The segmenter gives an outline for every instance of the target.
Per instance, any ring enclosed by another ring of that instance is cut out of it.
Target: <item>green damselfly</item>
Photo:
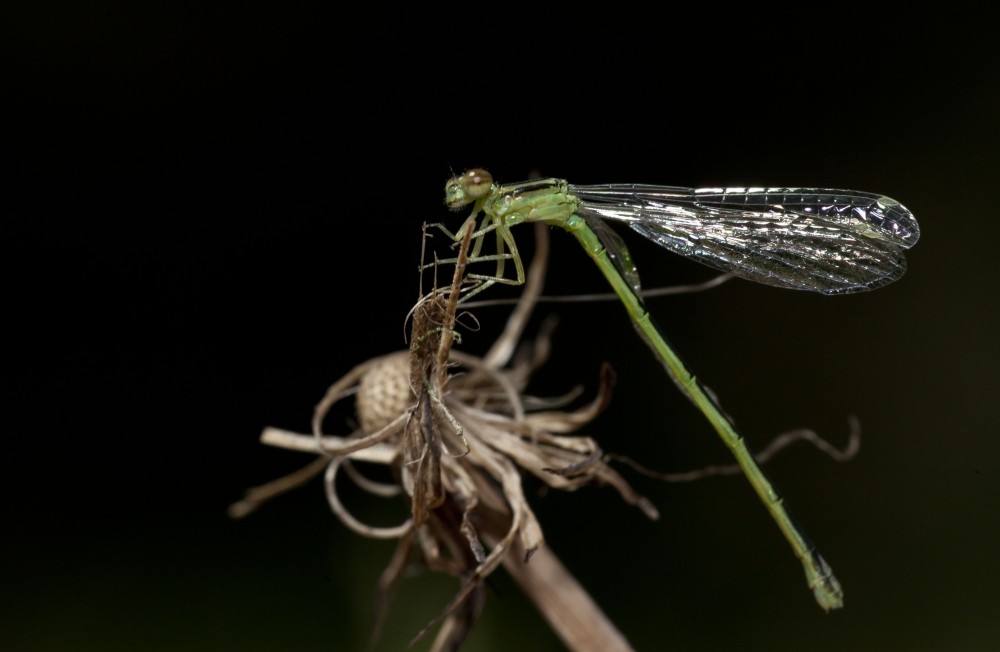
[[[497,283],[523,284],[524,270],[510,228],[520,223],[540,221],[572,233],[602,272],[626,308],[636,328],[685,395],[702,411],[734,456],[804,566],[809,586],[823,610],[843,607],[843,591],[832,570],[791,515],[785,502],[758,464],[741,435],[704,386],[691,374],[643,305],[639,275],[624,242],[604,221],[622,221],[639,233],[669,250],[740,277],[774,286],[843,295],[878,288],[900,278],[905,270],[904,253],[919,239],[919,228],[911,213],[897,201],[872,193],[824,189],[774,188],[688,188],[634,184],[576,185],[550,178],[498,186],[486,170],[474,169],[447,181],[444,202],[453,210],[472,204],[472,213],[455,235],[441,225],[435,225],[457,241],[471,228],[476,239],[469,262],[496,261],[495,275],[466,274],[482,283],[465,297],[469,297]],[[496,232],[497,253],[482,256],[485,235]],[[505,278],[503,269],[508,259],[516,267],[516,278]],[[481,229],[476,230],[479,214],[485,213]]]

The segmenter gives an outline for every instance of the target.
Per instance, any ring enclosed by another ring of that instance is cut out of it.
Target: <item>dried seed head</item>
[[[353,530],[375,538],[401,537],[396,556],[380,582],[376,627],[392,590],[406,571],[411,547],[417,546],[429,568],[462,578],[464,586],[417,638],[438,622],[445,621],[432,649],[458,649],[482,608],[483,582],[515,550],[519,565],[544,544],[543,532],[523,493],[519,466],[553,487],[571,490],[590,483],[613,485],[629,503],[647,505],[604,461],[596,442],[586,437],[565,436],[590,422],[607,405],[611,387],[611,372],[605,371],[598,396],[591,405],[571,413],[540,410],[527,415],[523,393],[531,375],[548,357],[550,328],[544,328],[526,354],[510,360],[541,287],[547,250],[547,228],[538,222],[539,245],[529,271],[527,289],[498,342],[483,359],[451,349],[460,336],[455,331],[460,288],[478,287],[462,283],[474,226],[465,232],[451,285],[422,296],[412,311],[410,349],[371,360],[358,366],[331,386],[314,411],[312,436],[290,435],[307,442],[307,449],[322,454],[319,463],[264,488],[251,505],[300,484],[326,467],[326,493],[335,514]],[[396,528],[375,528],[359,522],[346,511],[337,496],[336,473],[341,466],[361,488],[381,496],[402,495],[411,507],[412,518]],[[330,405],[353,393],[356,397],[356,413],[363,432],[345,438],[323,435],[322,424]],[[389,486],[366,478],[350,465],[351,458],[390,465],[395,483]],[[537,407],[557,407],[553,401],[535,401]],[[466,369],[463,373],[448,375],[453,364]]]
[[[362,377],[356,399],[356,412],[364,433],[369,434],[380,430],[404,412],[412,403],[414,399],[409,383],[410,365],[410,355],[407,350],[381,357]]]

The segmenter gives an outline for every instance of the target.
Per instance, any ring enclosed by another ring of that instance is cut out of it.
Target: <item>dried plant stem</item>
[[[331,436],[323,436],[319,441],[312,435],[306,435],[267,426],[262,432],[260,440],[263,444],[281,448],[324,455],[328,446],[345,445],[353,440],[341,437]],[[387,444],[381,443],[351,453],[345,456],[351,459],[382,464],[390,465],[397,455],[395,447]]]
[[[533,344],[514,354],[542,285],[548,250],[548,232],[538,224],[538,247],[520,303],[485,360],[455,350],[458,307],[474,229],[468,229],[461,243],[451,286],[423,296],[411,312],[413,319],[410,350],[376,358],[354,368],[331,386],[313,413],[311,436],[267,427],[261,435],[261,443],[317,454],[321,457],[300,471],[251,491],[230,510],[234,517],[242,516],[269,499],[301,484],[324,470],[324,488],[333,513],[350,529],[369,538],[399,538],[396,554],[380,580],[372,636],[376,636],[395,585],[403,578],[411,549],[417,549],[426,568],[462,579],[462,587],[440,613],[414,638],[414,642],[441,622],[431,651],[455,650],[466,638],[485,604],[484,579],[503,563],[572,652],[631,650],[626,640],[550,550],[545,549],[543,531],[523,493],[519,465],[551,486],[571,490],[589,484],[611,484],[628,503],[638,505],[652,518],[658,517],[655,509],[602,461],[603,452],[591,438],[565,435],[589,423],[608,403],[614,378],[608,367],[602,370],[599,394],[590,404],[572,413],[526,412],[521,395],[531,375],[548,357],[554,320],[545,320]],[[363,490],[382,496],[409,495],[412,517],[396,527],[373,527],[356,520],[341,503],[336,490],[337,474],[342,467]],[[322,423],[334,402],[356,393],[361,428],[346,438],[323,434]],[[352,469],[351,459],[394,467],[399,485],[386,485],[371,481]],[[458,364],[469,371],[451,375],[447,371]],[[535,401],[536,406],[554,407],[559,401]]]
[[[673,295],[697,293],[715,288],[737,277],[732,273],[724,273],[702,283],[671,286],[661,288],[641,290],[639,294],[642,299]],[[535,303],[573,303],[609,301],[620,301],[618,294],[612,293],[596,293],[561,296],[538,296]],[[468,308],[477,308],[516,304],[520,299],[492,299],[490,300],[480,300],[464,304]],[[535,222],[536,225],[546,226],[540,222]]]
[[[548,226],[541,222],[535,222],[536,251],[530,264],[521,297],[513,302],[517,305],[509,317],[503,333],[483,358],[484,366],[496,369],[502,367],[508,363],[533,311],[544,284],[548,262],[549,250]]]
[[[325,456],[316,459],[306,466],[290,474],[260,486],[247,489],[244,499],[231,505],[228,510],[228,515],[234,519],[243,518],[265,502],[276,496],[303,485],[317,475],[323,472],[330,458]]]
[[[447,381],[447,364],[454,337],[455,318],[457,305],[461,292],[462,281],[468,260],[468,251],[474,229],[469,228],[462,241],[455,269],[451,288],[445,313],[446,322],[443,326],[436,368],[437,373],[436,382],[436,387],[439,397]]]
[[[512,553],[504,558],[503,566],[534,604],[568,649],[574,652],[624,652],[634,650],[624,636],[615,626],[548,546],[538,549],[531,558],[531,563],[523,563],[524,550],[519,542],[515,542]],[[491,546],[494,542],[487,537]]]
[[[846,462],[852,459],[860,450],[861,426],[858,418],[852,415],[848,417],[850,432],[848,444],[842,452],[812,430],[800,429],[778,435],[759,453],[754,456],[760,464],[764,464],[786,447],[798,441],[807,441],[836,461]],[[641,474],[668,482],[689,482],[712,476],[737,475],[743,473],[738,464],[720,465],[711,465],[695,470],[684,472],[668,473],[653,471],[624,455],[608,454],[604,459],[617,461],[628,465]]]

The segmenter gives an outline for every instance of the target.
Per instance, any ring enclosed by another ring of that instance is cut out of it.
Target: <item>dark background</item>
[[[621,181],[700,186],[825,186],[880,191],[908,205],[923,229],[904,279],[875,293],[829,298],[735,281],[710,293],[652,301],[651,310],[697,374],[715,390],[755,448],[784,430],[809,426],[842,447],[851,413],[865,429],[860,455],[844,466],[801,444],[769,464],[769,471],[845,586],[847,608],[827,616],[815,605],[789,548],[742,477],[670,486],[623,472],[663,513],[653,524],[607,489],[541,495],[536,481],[524,480],[550,545],[638,649],[988,650],[996,647],[1000,476],[997,400],[996,178],[1000,175],[997,58],[969,21],[868,14],[701,14],[627,15],[607,10],[578,22],[528,6],[452,7],[447,13],[405,12],[382,5],[318,8],[251,2],[167,10],[98,2],[84,8],[8,2],[3,10],[4,193],[8,399],[0,567],[0,647],[11,650],[362,650],[375,584],[394,544],[350,534],[330,513],[317,481],[234,523],[224,511],[244,490],[300,467],[310,457],[260,446],[256,438],[265,424],[303,431],[326,386],[367,358],[403,348],[403,319],[416,296],[421,222],[459,219],[440,204],[449,171],[484,165],[501,181],[520,180],[532,170],[582,183]],[[604,447],[672,472],[727,461],[728,453],[635,337],[623,309],[610,305],[561,307],[553,357],[528,391],[555,396],[582,382],[592,393],[604,359],[619,372],[614,402],[586,431]],[[485,612],[465,650],[558,650],[562,646],[502,571],[496,572]],[[399,650],[450,598],[456,582],[425,573],[402,585],[378,649]],[[549,294],[603,291],[602,280],[569,236],[554,231]],[[705,280],[712,272],[626,234],[647,287]],[[387,526],[405,517],[402,504],[367,498],[345,487],[346,498],[360,518]],[[483,353],[504,324],[504,308],[478,310],[483,329],[465,336],[464,350]],[[529,254],[530,228],[514,232]]]

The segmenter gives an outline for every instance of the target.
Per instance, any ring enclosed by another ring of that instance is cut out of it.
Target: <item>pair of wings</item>
[[[602,220],[623,221],[640,234],[671,251],[742,278],[774,286],[833,294],[844,294],[879,288],[900,278],[907,268],[903,252],[919,239],[919,228],[911,213],[894,199],[871,193],[844,190],[767,188],[716,188],[700,189],[634,184],[611,184],[584,186],[570,185],[569,190],[579,201],[578,212],[600,236],[625,278],[638,290],[639,278],[622,241]]]

